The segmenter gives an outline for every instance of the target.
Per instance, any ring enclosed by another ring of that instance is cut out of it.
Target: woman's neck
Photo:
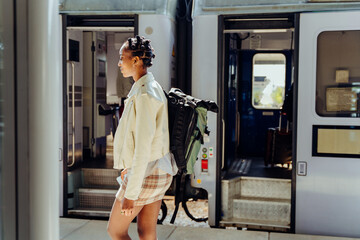
[[[137,71],[137,72],[133,77],[133,78],[135,82],[137,81],[142,77],[147,74],[147,68],[144,69],[143,67],[141,70]]]

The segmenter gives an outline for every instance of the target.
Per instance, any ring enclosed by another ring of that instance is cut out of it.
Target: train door
[[[359,65],[360,59],[360,12],[356,11],[342,12],[306,13],[300,14],[299,52],[298,97],[298,107],[297,115],[298,122],[297,149],[296,192],[296,233],[321,234],[339,236],[360,237],[360,230],[358,224],[360,220],[360,211],[358,206],[360,201],[360,179],[359,175],[360,163],[360,123],[359,119],[360,69]]]
[[[263,229],[279,231],[291,231],[291,196],[292,166],[291,121],[285,116],[283,106],[285,97],[290,92],[292,81],[294,38],[294,15],[284,15],[270,16],[254,16],[224,17],[222,35],[223,47],[223,79],[222,88],[224,102],[223,106],[224,150],[224,165],[222,171],[222,215],[221,226],[233,226],[255,229]]]

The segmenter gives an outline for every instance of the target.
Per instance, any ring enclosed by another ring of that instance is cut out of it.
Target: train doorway
[[[255,229],[264,229],[289,232],[292,226],[291,218],[292,200],[291,196],[292,180],[292,116],[293,106],[292,85],[293,81],[295,30],[294,15],[262,16],[255,16],[223,17],[222,39],[223,43],[223,76],[222,89],[224,129],[224,162],[222,172],[222,209],[223,217],[219,225],[226,226],[234,226]],[[230,193],[232,186],[239,186],[238,192]]]
[[[150,70],[164,89],[169,90],[172,80],[175,76],[175,57],[173,53],[175,48],[175,25],[173,15],[168,12],[174,8],[165,9],[161,15],[157,13],[156,5],[148,5],[152,10],[147,11],[143,8],[139,9],[136,4],[127,6],[133,10],[125,11],[121,5],[119,10],[115,12],[103,11],[101,15],[96,11],[85,10],[79,14],[78,10],[74,10],[71,4],[65,4],[62,16],[63,34],[63,63],[64,115],[63,119],[64,131],[64,160],[62,180],[63,186],[61,193],[63,201],[63,215],[108,218],[119,184],[115,179],[120,175],[119,170],[113,169],[113,137],[122,111],[123,103],[132,86],[133,80],[122,76],[118,68],[119,50],[123,43],[129,38],[138,34],[150,39],[156,52],[156,58]],[[103,6],[96,3],[93,7],[97,8]],[[88,9],[87,5],[80,6]]]
[[[66,72],[64,82],[64,99],[67,99],[66,114],[66,134],[64,138],[67,142],[67,165],[65,166],[66,192],[64,201],[65,205],[65,215],[97,217],[107,217],[111,209],[118,186],[116,178],[119,174],[118,170],[113,169],[113,157],[112,150],[113,138],[123,105],[123,100],[131,88],[133,80],[123,77],[117,65],[119,58],[118,52],[123,42],[129,37],[133,37],[136,33],[136,16],[105,17],[81,16],[64,16],[64,24],[66,28],[63,35],[65,52]]]

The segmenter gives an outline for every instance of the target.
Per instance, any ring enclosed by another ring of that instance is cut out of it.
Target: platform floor
[[[257,231],[228,229],[206,228],[180,227],[178,226],[158,225],[157,230],[159,240],[218,240],[216,239],[225,240],[290,240],[351,240],[360,239],[360,238],[347,238],[337,237],[319,236],[295,234],[273,233]],[[111,240],[106,231],[107,221],[66,218],[60,218],[60,240]],[[137,235],[136,227],[136,223],[132,223],[129,230],[129,234],[132,239],[135,240],[139,239]]]

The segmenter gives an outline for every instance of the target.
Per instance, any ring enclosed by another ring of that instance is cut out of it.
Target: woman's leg
[[[138,228],[138,232],[140,240],[155,240],[157,239],[156,228],[158,216],[161,205],[161,200],[160,200],[153,203],[143,206],[143,207],[138,215],[137,222]]]
[[[119,200],[115,199],[110,215],[110,216],[107,228],[108,233],[113,240],[131,240],[131,239],[128,234],[128,229],[130,224],[135,217],[136,217],[143,207],[144,206],[139,206],[134,208],[134,213],[130,216],[126,216],[122,214],[121,213],[121,203]]]

